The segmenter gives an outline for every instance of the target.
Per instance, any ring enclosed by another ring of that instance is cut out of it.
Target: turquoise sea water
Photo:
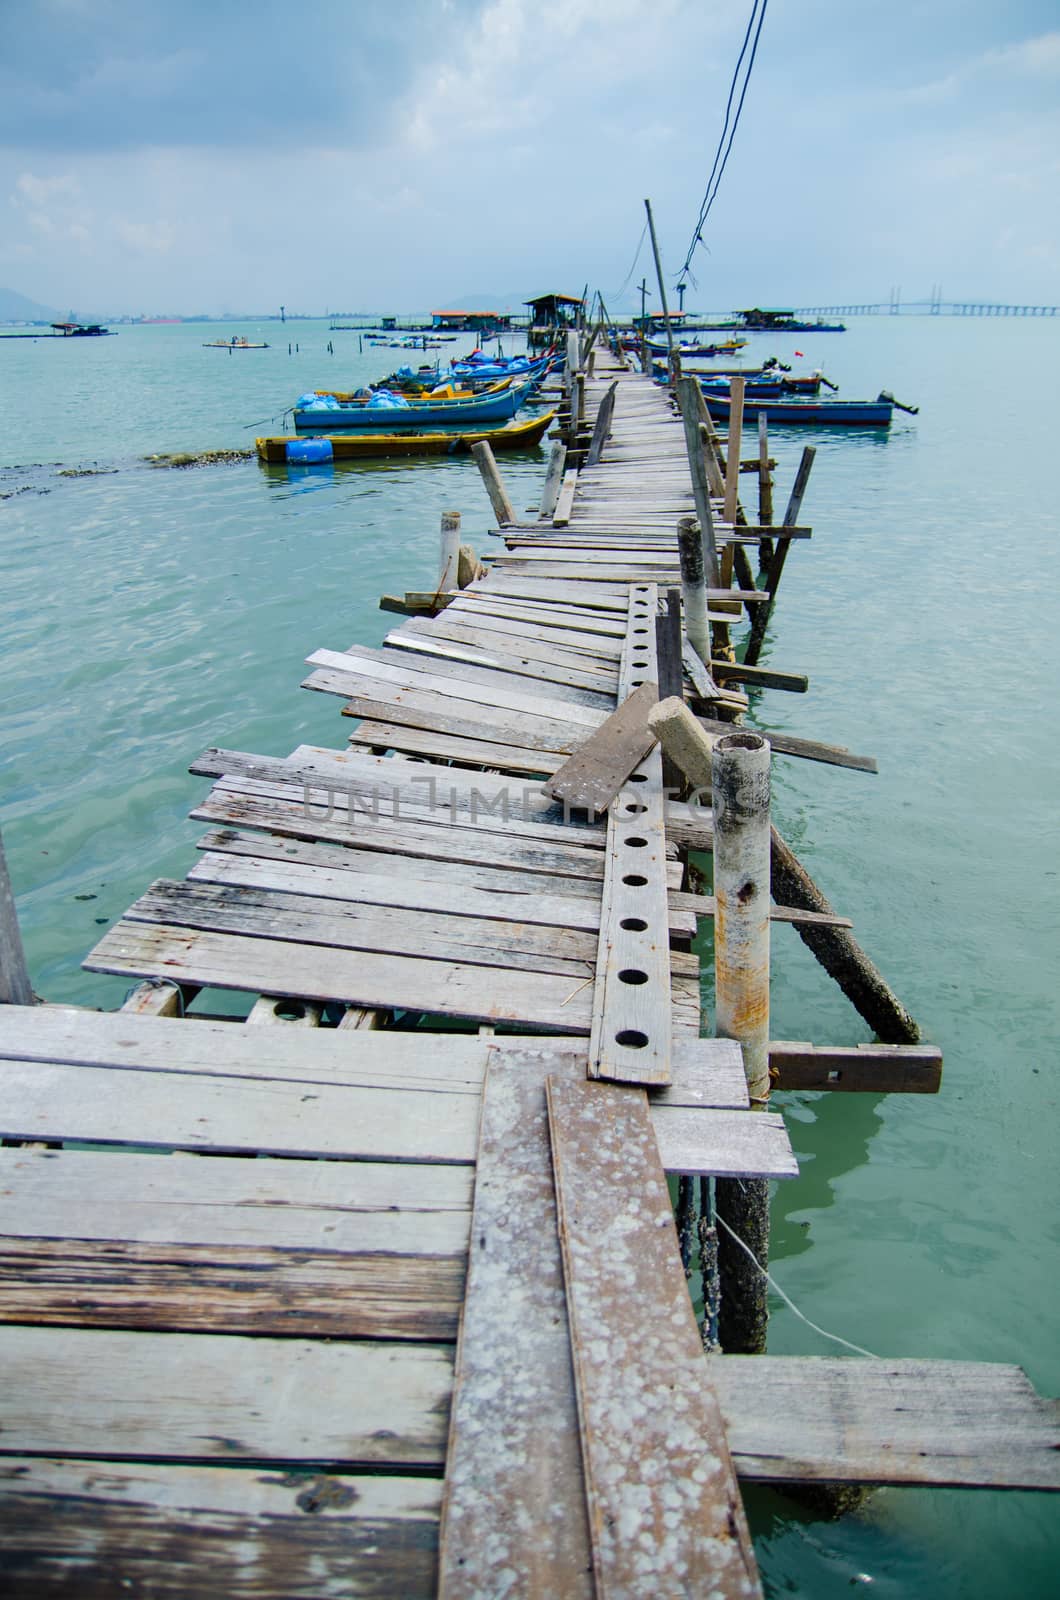
[[[889,431],[773,432],[781,510],[804,441],[819,447],[803,515],[815,534],[790,555],[766,661],[811,676],[809,695],[758,694],[753,714],[765,725],[876,755],[879,776],[776,758],[774,818],[947,1061],[940,1096],[782,1096],[803,1175],[775,1196],[773,1260],[777,1280],[813,1320],[880,1355],[1020,1362],[1041,1392],[1060,1394],[1056,1333],[1057,747],[1060,617],[1054,573],[1056,405],[1041,378],[1060,353],[1060,325],[1041,321],[860,318],[841,336],[801,336],[795,345],[857,399],[887,388],[922,407]],[[4,644],[0,821],[35,985],[47,999],[118,1005],[126,985],[78,969],[97,936],[156,876],[184,876],[203,828],[186,817],[208,786],[185,769],[210,744],[284,755],[298,742],[344,743],[338,701],[297,689],[310,650],[380,640],[389,626],[377,596],[434,582],[440,511],[460,510],[467,539],[484,548],[492,513],[470,461],[266,470],[254,460],[202,469],[156,470],[140,459],[151,452],[246,447],[307,387],[352,385],[405,359],[396,350],[357,354],[357,336],[314,324],[246,324],[224,331],[293,344],[231,355],[201,347],[216,331],[192,326],[123,329],[116,339],[0,346],[6,424],[0,446],[0,635]],[[767,1593],[830,1600],[860,1588],[905,1600],[978,1600],[1054,1593],[1060,1550],[1055,1506],[1041,1495],[890,1489],[838,1524],[806,1521],[787,1501],[761,1490],[748,1494]],[[774,929],[774,1036],[842,1045],[869,1034],[788,927]],[[775,1353],[839,1354],[776,1299],[769,1343]],[[517,505],[536,504],[546,463],[544,451],[501,463]],[[791,356],[793,343],[756,336],[747,354]]]

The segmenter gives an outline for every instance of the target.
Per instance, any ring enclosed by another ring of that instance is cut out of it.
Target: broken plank
[[[773,753],[789,755],[877,774],[879,768],[874,757],[856,755],[844,747],[808,740],[774,731],[763,727],[753,729],[769,741]],[[717,735],[733,731],[731,725],[700,716],[699,721],[707,732]]]
[[[597,1589],[600,1600],[640,1600],[647,1594],[708,1594],[735,1598],[760,1596],[757,1572],[723,1420],[689,1298],[667,1189],[643,1092],[551,1077],[547,1085],[549,1122]]]
[[[654,682],[643,682],[541,788],[546,794],[570,807],[587,810],[591,816],[602,815],[655,743],[655,736],[648,724],[647,714],[658,699],[658,688]]]
[[[805,923],[848,928],[853,926],[851,919],[834,914],[819,913],[791,907],[773,905],[770,911],[770,920],[791,923]],[[671,908],[691,912],[698,916],[715,916],[716,902],[714,895],[689,893],[677,891],[670,894]]]
[[[893,1093],[937,1093],[941,1085],[942,1053],[938,1046],[862,1044],[852,1047],[822,1047],[807,1043],[787,1041],[769,1041],[769,1070],[772,1087],[779,1090],[825,1090],[846,1092]]]
[[[439,1593],[443,1600],[479,1600],[500,1594],[534,1600],[550,1595],[594,1600],[589,1538],[542,1069],[521,1067],[494,1054],[486,1076],[478,1153],[467,1288],[455,1374],[441,1528]]]

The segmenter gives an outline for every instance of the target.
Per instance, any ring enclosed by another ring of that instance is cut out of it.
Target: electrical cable
[[[733,144],[755,60],[768,2],[764,0],[754,0],[744,38],[731,81],[723,125],[695,228],[679,277],[685,276],[689,271],[697,244],[703,243],[702,229],[714,204]],[[754,37],[731,129],[729,123],[732,104],[752,29]]]
[[[794,1314],[816,1332],[825,1338],[841,1345],[859,1355],[880,1360],[871,1352],[845,1339],[822,1328],[806,1316],[777,1282],[766,1268],[762,1266],[754,1252],[719,1213],[715,1209],[714,1218],[750,1258],[761,1274]]]

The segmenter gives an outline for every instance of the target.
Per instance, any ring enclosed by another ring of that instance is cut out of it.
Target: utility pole
[[[646,318],[646,308],[647,286],[646,278],[643,278],[639,290],[641,297],[641,314],[640,319],[643,328]]]
[[[679,298],[679,310],[683,315],[683,299],[687,284],[682,280],[677,287]]]

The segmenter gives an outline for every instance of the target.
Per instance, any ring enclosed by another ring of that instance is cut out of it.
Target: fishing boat
[[[450,362],[450,369],[454,376],[479,382],[507,377],[529,377],[540,379],[548,372],[552,357],[547,352],[543,357],[533,360],[523,357],[496,359],[470,359]]]
[[[400,430],[502,422],[513,417],[533,386],[526,382],[487,394],[423,400],[411,399],[389,393],[376,393],[368,400],[339,401],[330,396],[302,395],[293,409],[295,431],[345,430],[350,428],[379,430],[387,424],[400,426]]]
[[[334,460],[358,460],[466,454],[476,442],[488,441],[494,451],[527,449],[539,445],[555,416],[554,410],[529,421],[509,423],[501,427],[462,432],[418,432],[414,430],[372,433],[368,432],[321,434],[310,437],[265,437],[255,440],[259,459],[268,463],[309,464]]]
[[[734,353],[745,347],[748,341],[744,339],[732,339],[719,343],[702,345],[698,341],[684,342],[674,342],[674,353],[683,360],[701,358],[711,358],[724,354]],[[653,355],[668,358],[669,348],[665,339],[654,337],[647,340],[649,349]]]
[[[789,397],[746,401],[743,407],[743,420],[754,420],[763,413],[770,424],[795,424],[821,426],[889,426],[897,403],[891,396],[881,395],[876,401],[862,401]],[[731,402],[727,396],[706,393],[704,398],[713,419],[728,422]]]
[[[269,348],[269,343],[252,343],[247,338],[234,336],[229,339],[220,339],[204,343],[203,348],[215,348],[232,350],[259,349]]]
[[[786,394],[797,394],[811,396],[819,394],[823,376],[818,373],[802,376],[792,376],[776,371],[760,376],[748,378],[745,383],[745,398],[777,398]],[[700,385],[705,395],[729,396],[732,378],[713,374],[699,378]]]

